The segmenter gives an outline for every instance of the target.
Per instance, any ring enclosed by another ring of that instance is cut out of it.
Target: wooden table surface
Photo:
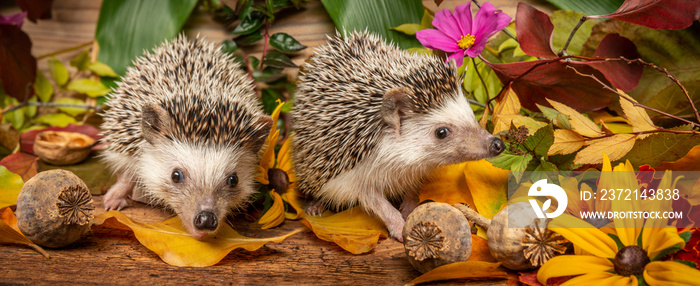
[[[269,244],[256,251],[234,250],[216,266],[200,268],[170,266],[160,260],[158,256],[141,245],[130,232],[97,227],[70,247],[48,251],[52,259],[45,259],[32,249],[11,245],[0,245],[0,284],[152,284],[221,284],[264,285],[275,284],[284,285],[317,284],[361,285],[404,284],[420,275],[406,260],[402,244],[392,239],[384,239],[368,254],[352,255],[332,243],[322,241],[309,232],[297,234],[278,244]],[[28,33],[33,43],[32,52],[36,57],[75,46],[93,40],[101,1],[85,0],[54,0],[53,19],[33,23],[26,21],[22,29]],[[285,31],[310,48],[300,53],[292,59],[299,65],[313,52],[313,48],[326,42],[326,34],[334,34],[335,28],[319,1],[311,1],[300,10],[280,15],[271,32]],[[232,38],[222,25],[213,21],[206,12],[196,11],[184,27],[188,35],[200,34],[214,41],[220,41]],[[249,236],[272,236],[282,234],[303,226],[297,221],[287,221],[281,227],[264,231],[255,231],[256,226],[238,216],[236,222],[238,231]],[[159,221],[172,215],[139,203],[123,211],[130,217],[138,221]],[[515,15],[516,0],[493,0],[493,4],[512,17]],[[9,0],[0,4],[0,14],[7,15],[20,11]],[[66,61],[78,54],[80,50],[56,56],[59,60]],[[447,0],[438,8],[451,8],[463,2]],[[530,0],[538,8],[551,11],[542,1]],[[483,285],[504,285],[505,281],[479,281]],[[258,57],[262,47],[254,46],[247,51]],[[433,1],[425,0],[426,6],[433,11],[437,10]],[[38,67],[47,72],[47,60],[41,60]],[[96,196],[98,215],[101,211],[101,196]]]

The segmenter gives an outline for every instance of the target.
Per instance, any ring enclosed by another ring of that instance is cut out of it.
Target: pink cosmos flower
[[[454,59],[458,67],[462,65],[463,59],[465,55],[473,58],[479,55],[483,49],[488,39],[497,32],[507,26],[510,22],[511,18],[500,10],[496,9],[491,3],[485,2],[478,11],[473,19],[471,9],[471,1],[466,4],[456,6],[455,10],[453,15],[449,10],[444,9],[437,12],[432,23],[437,29],[427,29],[416,32],[417,39],[427,48],[442,50],[450,54],[447,60]]]
[[[1,15],[0,16],[0,24],[12,25],[16,25],[20,28],[21,28],[23,21],[27,14],[27,12],[21,12],[6,17]]]

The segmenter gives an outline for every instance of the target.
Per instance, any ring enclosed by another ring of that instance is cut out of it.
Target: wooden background
[[[310,232],[297,234],[278,244],[270,244],[254,252],[236,249],[217,265],[204,268],[170,267],[138,242],[130,232],[96,227],[78,242],[67,248],[48,250],[52,258],[48,260],[29,248],[11,245],[0,245],[0,284],[237,284],[248,285],[273,284],[288,285],[311,284],[357,284],[361,285],[404,284],[420,275],[406,260],[402,244],[390,239],[383,239],[372,252],[364,255],[351,255],[332,243],[319,240]],[[22,29],[28,33],[33,43],[32,54],[38,56],[73,47],[93,40],[101,2],[92,0],[54,0],[53,19],[32,23],[26,20]],[[310,47],[292,59],[299,65],[313,52],[313,48],[324,43],[327,34],[334,34],[335,28],[319,1],[311,1],[298,11],[291,11],[279,16],[270,33],[283,31],[293,36],[303,44]],[[219,42],[231,38],[230,34],[206,12],[196,10],[184,28],[188,35],[200,34],[213,41]],[[271,230],[259,231],[256,224],[251,224],[238,215],[235,222],[237,230],[246,235],[262,237],[279,235],[303,226],[298,222],[287,221],[280,227]],[[138,221],[160,221],[172,214],[139,203],[123,211],[130,217]],[[517,2],[509,0],[492,0],[493,4],[514,18]],[[0,4],[0,14],[7,15],[19,12],[13,1],[2,0]],[[525,1],[548,13],[552,8],[540,1]],[[79,53],[82,49],[56,56],[60,61],[66,61]],[[453,7],[465,1],[447,1],[441,4],[439,9]],[[423,0],[426,7],[432,11],[439,10],[433,1]],[[483,285],[504,285],[507,281],[478,281]],[[258,44],[247,51],[259,57],[262,49]],[[102,213],[101,196],[96,196],[97,214]],[[39,60],[39,66],[45,73],[48,69],[46,60]]]

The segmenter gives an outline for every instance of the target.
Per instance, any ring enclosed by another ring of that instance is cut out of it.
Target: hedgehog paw
[[[109,211],[110,210],[120,210],[124,208],[128,205],[127,199],[125,198],[117,198],[113,197],[109,198],[106,195],[103,202],[104,204],[105,210]]]
[[[118,175],[117,181],[107,192],[103,198],[103,203],[106,210],[120,210],[128,205],[127,197],[131,194],[134,186],[134,182],[130,179],[126,177]]]
[[[306,213],[312,216],[316,216],[320,217],[326,209],[324,205],[320,202],[316,200],[314,200],[305,208]]]

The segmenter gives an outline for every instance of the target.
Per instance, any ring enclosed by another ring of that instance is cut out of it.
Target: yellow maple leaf
[[[591,137],[599,137],[606,134],[595,123],[583,115],[572,108],[568,106],[552,100],[547,99],[554,109],[555,109],[561,113],[566,115],[569,117],[569,121],[573,130],[584,136]]]
[[[513,90],[509,88],[506,91],[504,96],[494,109],[492,118],[494,126],[493,134],[496,134],[500,132],[508,129],[509,131],[513,116],[519,115],[521,109],[521,105],[517,96]]]
[[[35,244],[30,240],[22,234],[17,226],[17,220],[14,214],[10,208],[0,208],[0,244],[19,244],[28,246],[34,249],[41,254],[46,258],[49,258],[49,254],[43,249],[39,246]]]
[[[603,158],[601,154],[604,152],[608,154],[611,161],[615,161],[621,158],[629,152],[634,146],[637,135],[633,134],[617,134],[612,136],[594,140],[586,147],[577,153],[573,163],[578,164],[599,164],[603,163]]]
[[[500,263],[495,263],[480,261],[467,261],[448,264],[436,268],[424,274],[409,282],[407,285],[414,285],[427,282],[448,280],[455,279],[466,279],[470,278],[487,279],[508,279],[508,273],[502,270],[498,269]]]
[[[657,129],[653,122],[645,110],[643,108],[633,105],[638,102],[620,90],[618,90],[620,97],[620,104],[622,108],[625,115],[631,124],[634,132],[651,131]],[[645,134],[643,136],[647,136],[650,134]]]
[[[310,216],[303,216],[301,222],[311,229],[317,237],[323,240],[335,243],[347,251],[354,254],[360,254],[368,252],[374,248],[380,237],[386,238],[388,234],[384,224],[377,218],[368,214],[358,206],[336,214],[329,212],[324,213],[322,217]]]
[[[452,205],[460,203],[465,203],[474,207],[474,201],[467,185],[465,175],[465,169],[467,162],[456,164],[441,167],[434,171],[432,175],[425,180],[419,193],[419,201],[431,200],[446,203]]]
[[[572,153],[578,150],[583,146],[585,142],[585,138],[576,132],[571,130],[563,129],[554,130],[554,141],[548,152],[548,155],[552,155],[561,154],[563,155]]]
[[[231,251],[238,248],[242,248],[251,251],[255,251],[267,243],[278,243],[290,236],[304,230],[298,229],[282,236],[267,238],[251,238],[240,235],[227,224],[223,224],[220,229],[214,237],[208,237],[202,240],[197,240],[188,233],[178,217],[173,217],[162,222],[152,223],[144,223],[133,221],[122,213],[117,211],[109,211],[93,219],[94,224],[120,229],[131,229],[141,244],[157,254],[165,262],[171,265],[201,267],[215,265]]]

